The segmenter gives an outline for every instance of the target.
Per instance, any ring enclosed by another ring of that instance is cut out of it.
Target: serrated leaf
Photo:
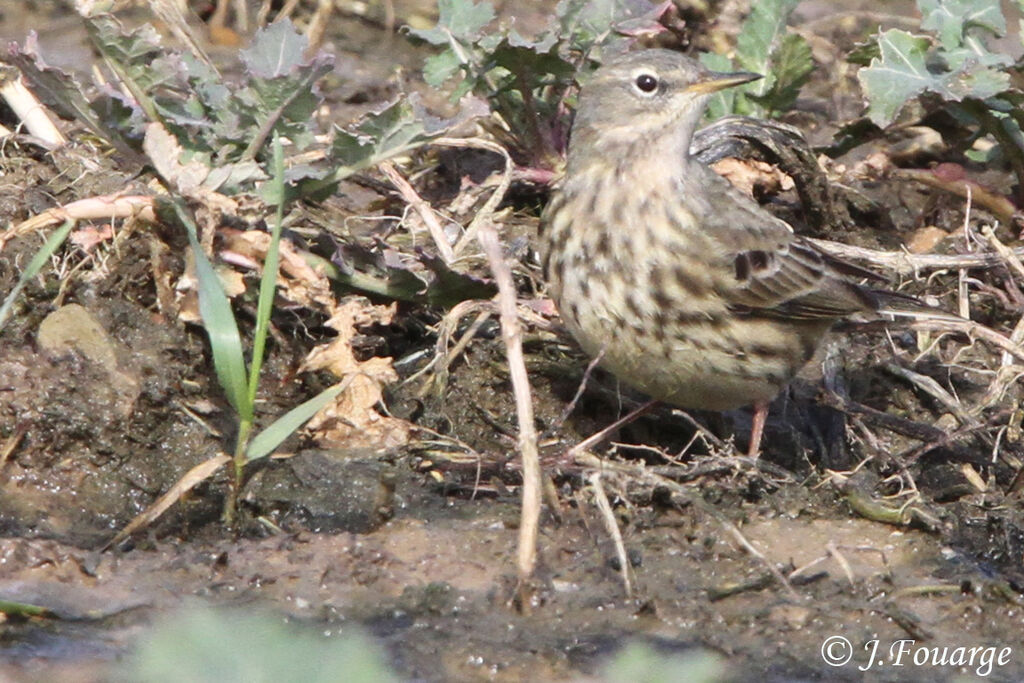
[[[32,91],[49,107],[65,118],[78,120],[100,138],[107,141],[124,156],[135,162],[142,163],[142,157],[128,145],[119,129],[120,122],[125,122],[133,132],[141,131],[142,119],[120,93],[115,94],[103,93],[117,98],[118,102],[107,102],[100,104],[96,110],[83,94],[83,89],[72,75],[44,63],[39,53],[37,37],[34,32],[30,32],[23,48],[12,45],[2,59],[18,69]]]
[[[438,54],[430,57],[424,62],[422,73],[427,84],[433,87],[439,87],[450,78],[460,72],[461,66],[461,62],[457,55],[451,50],[446,50]]]
[[[155,59],[163,54],[160,37],[151,25],[145,24],[129,31],[112,15],[102,14],[87,19],[86,26],[94,43],[105,57],[115,60],[118,64],[129,65],[138,64],[148,59]]]
[[[797,34],[787,34],[781,41],[771,58],[774,82],[771,88],[761,97],[752,96],[770,112],[785,111],[793,105],[801,88],[808,80],[814,69],[814,63],[811,48],[804,38]]]
[[[496,286],[492,283],[484,282],[479,279],[468,274],[453,270],[438,257],[433,257],[421,252],[419,255],[424,265],[433,272],[434,277],[426,289],[425,298],[431,305],[449,308],[462,301],[470,299],[489,299],[497,293]]]
[[[665,11],[669,3],[653,3],[646,0],[561,0],[555,8],[558,25],[563,35],[573,37],[569,40],[593,41],[616,31],[636,31],[645,27],[650,28]]]
[[[208,64],[198,59],[190,51],[181,55],[187,81],[197,96],[198,100],[207,107],[216,111],[228,105],[232,95],[232,91],[221,79],[219,74]]]
[[[460,41],[473,42],[480,37],[480,31],[496,17],[493,6],[486,0],[476,3],[471,0],[438,0],[439,17],[437,25],[430,29],[410,29],[411,34],[435,45],[447,45],[452,38]]]
[[[340,128],[335,128],[335,139],[331,149],[331,155],[333,159],[353,169],[364,168],[409,150],[440,132],[440,128],[432,132],[428,121],[418,116],[408,97],[398,100],[379,111],[368,115],[357,125],[353,133]]]
[[[398,155],[405,154],[444,132],[464,118],[451,121],[439,119],[428,114],[418,105],[416,96],[409,96],[395,101],[381,110],[367,115],[351,131],[335,126],[333,142],[327,156],[335,168],[330,174],[320,179],[301,182],[301,193],[306,196],[318,196],[332,189],[338,182],[361,170]],[[282,200],[266,184],[260,191],[261,197],[272,204]]]
[[[1006,54],[991,52],[977,37],[969,36],[965,38],[963,46],[949,50],[942,49],[938,51],[938,57],[945,61],[947,67],[951,72],[960,69],[974,69],[978,67],[1007,67],[1013,65],[1013,59]]]
[[[939,80],[926,69],[925,60],[930,43],[927,38],[896,29],[891,29],[881,34],[878,39],[880,57],[871,60],[871,65],[858,71],[857,75],[869,103],[868,116],[876,125],[885,126],[892,122],[898,112],[908,100],[937,85]]]
[[[969,29],[979,28],[996,36],[1003,36],[1006,31],[1006,23],[1001,8],[999,0],[918,0],[918,7],[922,15],[921,28],[936,32],[943,48],[950,50],[962,46]]]
[[[759,0],[752,4],[751,11],[745,21],[737,38],[736,51],[736,61],[740,68],[764,75],[763,79],[749,86],[749,91],[760,96],[769,91],[775,82],[775,77],[770,67],[772,54],[786,32],[786,22],[794,7],[798,4],[798,0]]]
[[[941,95],[950,100],[959,101],[967,97],[985,100],[1006,90],[1010,84],[1010,77],[1008,73],[998,71],[975,64],[965,63],[960,69],[948,75],[944,83],[946,91],[936,91]]]
[[[506,41],[495,49],[491,56],[492,64],[506,69],[510,72],[528,80],[526,82],[540,84],[548,77],[566,78],[572,76],[575,72],[574,66],[558,55],[556,51],[549,47],[547,51],[541,51],[533,46],[528,47],[516,46]]]
[[[656,31],[657,21],[671,3],[654,3],[647,0],[560,0],[555,10],[556,24],[553,31],[562,37],[563,42],[585,51],[591,46],[607,38],[610,34],[618,32],[634,35]]]
[[[306,64],[304,54],[309,45],[307,39],[297,31],[289,19],[284,19],[273,23],[257,32],[250,48],[242,50],[240,56],[252,75],[265,79],[272,79],[291,74],[298,66]]]
[[[330,277],[358,290],[391,300],[425,303],[447,309],[462,301],[472,299],[489,299],[497,293],[495,285],[468,274],[453,270],[440,259],[417,249],[415,260],[390,258],[388,253],[381,253],[353,243],[337,243],[337,250],[325,272]]]
[[[536,40],[532,40],[523,36],[513,28],[509,30],[505,39],[510,46],[517,47],[528,48],[539,53],[548,53],[557,45],[558,39],[557,35],[553,32],[547,32],[543,34]]]
[[[235,163],[221,164],[211,168],[209,174],[203,183],[203,187],[210,190],[225,192],[238,192],[247,187],[252,187],[254,182],[267,179],[267,175],[257,162],[250,160]]]
[[[985,99],[1005,90],[1009,85],[1009,75],[976,64],[966,63],[958,70],[953,72],[934,73],[928,69],[927,62],[930,40],[894,28],[879,35],[880,57],[872,60],[871,65],[858,71],[858,78],[869,102],[868,115],[876,125],[885,126],[892,122],[905,103],[924,92],[932,92],[947,100],[959,101],[966,97]]]

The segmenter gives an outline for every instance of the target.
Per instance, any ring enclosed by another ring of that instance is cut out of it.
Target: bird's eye
[[[650,94],[657,90],[659,83],[657,77],[649,73],[642,73],[635,77],[635,86],[641,93]]]

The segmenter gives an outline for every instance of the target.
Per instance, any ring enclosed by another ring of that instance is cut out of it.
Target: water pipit
[[[542,217],[540,249],[545,277],[564,322],[586,352],[623,381],[656,398],[687,409],[727,410],[753,404],[754,415],[749,454],[757,455],[768,404],[813,355],[821,339],[835,321],[859,314],[885,312],[919,314],[929,309],[911,298],[857,284],[867,272],[826,255],[793,233],[793,229],[689,155],[690,142],[712,92],[758,79],[751,73],[715,73],[679,53],[658,49],[630,53],[608,61],[583,85],[570,139],[566,171]]]

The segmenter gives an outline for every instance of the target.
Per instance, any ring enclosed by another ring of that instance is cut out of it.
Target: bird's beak
[[[732,73],[714,72],[710,72],[704,79],[689,86],[685,91],[699,94],[712,93],[727,88],[739,85],[763,78],[763,76],[759,74],[748,72],[736,72]]]

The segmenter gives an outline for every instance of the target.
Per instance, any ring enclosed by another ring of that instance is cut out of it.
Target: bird
[[[748,455],[757,458],[770,402],[811,358],[836,320],[890,313],[922,317],[935,309],[911,297],[860,283],[883,277],[826,254],[690,154],[690,143],[713,93],[759,79],[759,74],[715,72],[682,53],[666,49],[647,49],[618,55],[598,67],[582,85],[570,133],[564,175],[556,181],[540,222],[538,251],[548,290],[565,325],[586,353],[622,381],[661,401],[686,409],[721,411],[754,406]]]

